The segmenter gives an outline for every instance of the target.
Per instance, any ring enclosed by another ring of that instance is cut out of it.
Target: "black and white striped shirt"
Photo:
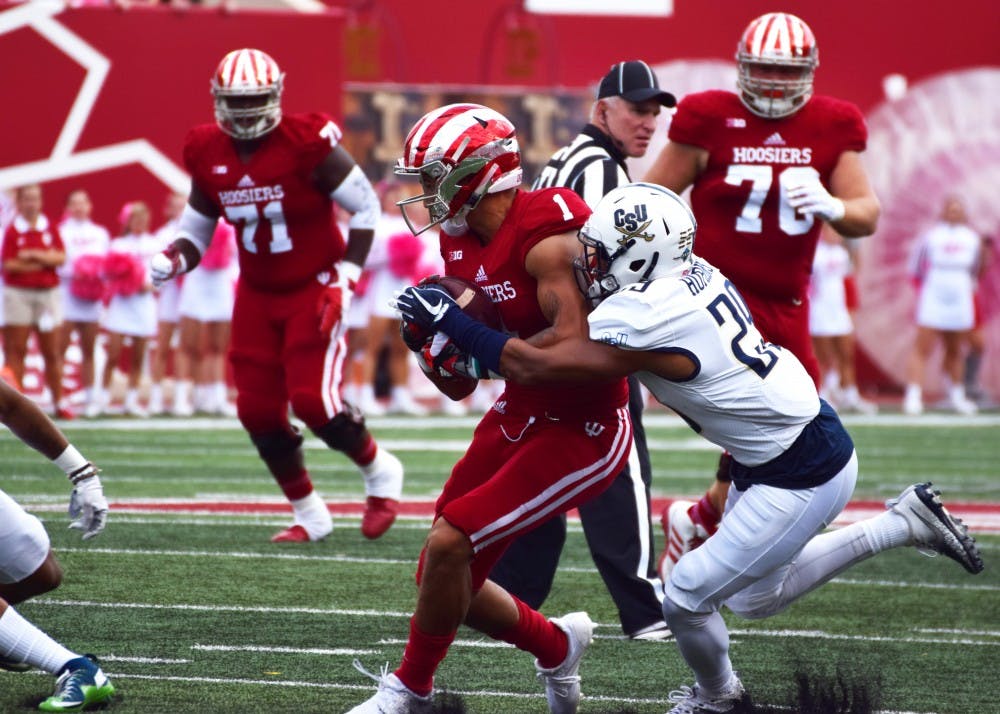
[[[630,182],[624,156],[611,142],[609,137],[592,124],[588,124],[572,143],[558,150],[552,157],[532,184],[532,190],[556,186],[569,188],[576,192],[593,209],[603,196],[620,185]]]

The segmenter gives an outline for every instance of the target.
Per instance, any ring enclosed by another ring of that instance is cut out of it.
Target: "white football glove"
[[[845,207],[843,201],[831,195],[817,178],[798,185],[788,187],[787,191],[788,201],[790,205],[801,213],[809,215],[815,215],[828,222],[835,222],[843,218],[845,214]]]
[[[69,516],[74,519],[70,524],[69,528],[83,531],[82,540],[88,540],[100,534],[105,529],[109,508],[108,503],[104,495],[102,486],[95,467],[88,465],[94,474],[77,480],[71,495],[69,507]]]
[[[186,272],[187,264],[184,256],[175,246],[171,246],[159,253],[153,256],[150,261],[150,278],[154,287],[158,288],[168,281],[181,274]]]

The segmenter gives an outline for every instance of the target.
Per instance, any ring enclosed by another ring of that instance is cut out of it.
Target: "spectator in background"
[[[62,322],[62,310],[57,269],[65,262],[66,254],[59,231],[42,212],[43,198],[41,185],[31,184],[18,189],[16,193],[17,213],[4,234],[2,249],[4,336],[3,346],[5,361],[18,385],[23,384],[29,336],[34,332],[44,363],[44,374],[56,415],[61,418],[73,418],[73,413],[62,399],[62,360],[59,348],[58,329]]]
[[[851,315],[852,305],[848,286],[853,286],[852,256],[844,244],[844,238],[826,225],[821,233],[814,257],[809,293],[809,324],[813,347],[819,364],[821,375],[820,395],[835,405],[840,411],[867,414],[877,413],[877,405],[861,398],[856,382],[854,323]]]
[[[153,354],[150,369],[151,382],[148,406],[149,414],[158,415],[165,412],[163,386],[170,362],[173,361],[174,382],[173,412],[181,411],[180,416],[190,415],[190,411],[184,409],[185,402],[178,398],[179,378],[178,373],[187,372],[187,365],[180,364],[185,358],[175,344],[175,339],[178,333],[180,289],[183,281],[170,281],[160,287],[156,293],[157,311],[157,325],[156,348]],[[176,236],[178,228],[178,220],[187,199],[180,193],[169,193],[165,200],[163,211],[166,222],[155,232],[155,237],[161,250],[167,247]]]
[[[962,348],[975,323],[974,296],[978,279],[985,266],[983,259],[984,239],[969,226],[966,209],[960,197],[948,196],[944,202],[939,219],[917,238],[911,254],[910,272],[919,285],[916,315],[917,333],[906,371],[907,383],[903,403],[903,413],[910,415],[921,414],[924,408],[922,386],[926,364],[939,341],[944,345],[943,367],[948,381],[947,396],[951,409],[960,414],[975,414],[978,407],[965,395]]]
[[[64,360],[75,331],[77,335],[81,356],[80,368],[81,386],[84,391],[84,408],[89,411],[94,401],[95,367],[95,351],[103,309],[104,282],[103,278],[104,260],[109,249],[110,237],[108,230],[91,219],[92,203],[88,193],[82,189],[74,189],[66,197],[66,214],[59,227],[66,254],[66,261],[59,269],[64,320],[61,332],[60,354]]]
[[[236,409],[229,399],[226,378],[225,356],[229,343],[231,321],[235,294],[235,262],[236,258],[235,231],[231,225],[220,218],[211,241],[197,268],[184,275],[180,301],[182,362],[190,372],[177,382],[178,390],[175,397],[175,415],[184,416],[177,407],[190,405],[189,397],[192,377],[194,378],[194,406],[196,411],[222,416],[236,416]]]
[[[110,296],[104,326],[108,334],[107,345],[107,358],[103,372],[99,405],[102,412],[108,409],[113,373],[120,366],[125,367],[127,383],[124,410],[126,414],[139,417],[148,416],[148,411],[139,403],[139,389],[148,343],[156,334],[156,300],[154,290],[145,266],[160,247],[156,237],[150,233],[150,211],[145,203],[137,201],[125,205],[122,212],[124,227],[121,235],[112,241],[106,264],[106,273]],[[121,364],[121,357],[126,338],[131,343],[127,363]]]
[[[361,410],[367,414],[399,413],[420,416],[426,415],[428,410],[414,400],[409,388],[410,353],[400,336],[400,322],[398,313],[390,305],[393,295],[420,279],[415,275],[424,247],[423,241],[409,230],[396,205],[397,201],[407,197],[406,188],[398,180],[382,181],[376,187],[382,206],[382,213],[365,267],[371,276],[367,287],[369,309],[366,345],[362,364],[359,403]],[[387,367],[390,389],[388,410],[375,399],[375,377],[382,350],[387,351]]]
[[[977,408],[992,408],[996,406],[993,402],[991,396],[984,391],[979,379],[982,357],[985,350],[985,337],[983,333],[983,317],[981,301],[982,292],[977,288],[974,298],[974,308],[975,314],[974,325],[967,338],[968,346],[964,367],[964,383],[966,395],[970,400],[977,404]],[[980,281],[990,266],[994,253],[994,237],[985,234],[983,238],[980,277]]]

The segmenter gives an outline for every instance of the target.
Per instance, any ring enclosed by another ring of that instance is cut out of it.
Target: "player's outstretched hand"
[[[435,327],[451,307],[456,306],[454,299],[444,288],[433,284],[422,287],[410,287],[397,294],[392,304],[401,314],[403,320],[419,327],[429,332],[436,332]]]
[[[69,528],[83,531],[82,540],[88,540],[100,534],[105,529],[109,508],[96,468],[90,466],[93,471],[93,475],[80,479],[76,484],[71,495],[69,510],[69,515],[74,520],[70,523]]]
[[[153,256],[150,261],[150,277],[154,287],[158,288],[184,271],[185,263],[183,256],[175,246],[170,246],[163,251]]]
[[[798,185],[789,186],[787,190],[788,201],[790,205],[801,213],[809,215],[815,215],[829,222],[834,222],[843,218],[845,214],[845,207],[843,201],[831,195],[818,179],[814,179]]]

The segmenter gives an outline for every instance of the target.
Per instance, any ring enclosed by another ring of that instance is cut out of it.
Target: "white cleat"
[[[719,696],[711,697],[704,695],[697,684],[692,687],[683,686],[678,690],[674,690],[668,694],[668,702],[676,705],[666,714],[721,714],[734,711],[743,701],[745,697],[745,690],[738,676],[734,672],[725,692]]]
[[[538,678],[543,679],[550,714],[576,714],[581,696],[579,669],[582,657],[592,641],[594,625],[586,612],[574,612],[559,618],[549,620],[566,633],[568,640],[568,653],[562,664],[550,669],[541,668],[536,659],[535,664]]]
[[[943,554],[959,563],[970,573],[975,574],[983,570],[984,564],[975,541],[968,533],[968,529],[962,521],[952,516],[942,503],[939,491],[929,483],[911,485],[897,497],[886,502],[886,507],[905,518],[910,529],[912,544],[923,552]]]
[[[665,535],[665,543],[658,567],[658,571],[665,586],[669,581],[671,572],[679,559],[686,553],[701,545],[709,536],[706,530],[690,518],[689,511],[696,503],[683,500],[675,500],[662,513],[661,522]]]
[[[433,695],[423,696],[418,695],[405,686],[394,673],[389,673],[387,665],[383,667],[381,675],[375,675],[365,670],[359,661],[355,659],[354,664],[356,669],[378,682],[378,688],[375,694],[364,702],[349,710],[347,714],[418,714],[431,711],[432,707]]]

